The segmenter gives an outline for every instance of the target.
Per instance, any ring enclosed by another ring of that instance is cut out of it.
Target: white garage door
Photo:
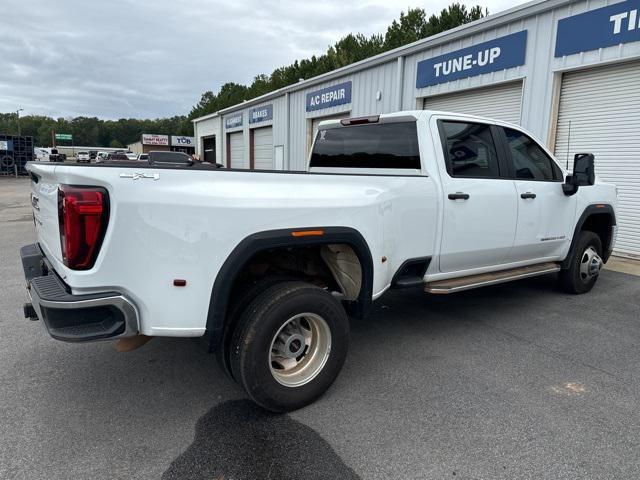
[[[229,156],[230,160],[230,168],[243,169],[249,168],[249,165],[245,162],[244,155],[244,143],[243,132],[235,132],[228,135],[229,143],[228,147],[230,152]]]
[[[640,62],[635,62],[564,74],[560,97],[555,148],[555,153],[564,164],[568,157],[570,169],[574,153],[589,152],[595,155],[597,175],[604,181],[615,183],[619,189],[619,200],[617,218],[619,228],[615,253],[640,256]]]
[[[274,160],[273,137],[273,132],[272,127],[265,127],[261,128],[257,128],[253,130],[253,147],[254,169],[270,170],[274,169],[273,160]]]
[[[488,117],[516,124],[520,124],[520,118],[522,95],[522,82],[518,81],[487,87],[425,98],[423,106],[424,109],[447,111]]]

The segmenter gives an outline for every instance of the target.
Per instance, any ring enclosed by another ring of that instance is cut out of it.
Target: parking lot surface
[[[311,406],[288,415],[269,415],[247,401],[241,390],[225,378],[213,359],[192,340],[159,338],[130,353],[116,353],[111,342],[70,345],[50,339],[40,323],[22,319],[22,304],[27,300],[18,252],[20,246],[35,241],[26,180],[0,179],[0,379],[0,479],[92,478],[237,479],[444,479],[589,479],[639,478],[640,465],[640,277],[604,270],[593,292],[580,297],[560,293],[552,276],[439,297],[426,295],[417,290],[391,292],[376,302],[371,318],[352,321],[351,349],[342,374],[324,397]]]

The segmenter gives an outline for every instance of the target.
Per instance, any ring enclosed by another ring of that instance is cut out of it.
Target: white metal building
[[[640,257],[640,0],[614,1],[535,0],[528,3],[409,45],[194,120],[197,152],[232,168],[281,169],[301,170],[305,168],[309,148],[319,121],[331,118],[368,115],[407,109],[425,108],[458,111],[497,118],[520,124],[534,133],[570,165],[574,153],[590,152],[596,155],[597,175],[619,186],[618,236],[616,253]]]

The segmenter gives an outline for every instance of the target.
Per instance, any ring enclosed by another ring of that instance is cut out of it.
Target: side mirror
[[[574,155],[574,170],[572,175],[567,176],[563,189],[565,195],[571,195],[575,194],[580,186],[590,186],[595,184],[595,175],[594,154],[583,153]]]
[[[574,158],[574,169],[572,177],[573,179],[573,183],[577,186],[587,186],[594,185],[595,181],[595,177],[594,154],[576,154]]]

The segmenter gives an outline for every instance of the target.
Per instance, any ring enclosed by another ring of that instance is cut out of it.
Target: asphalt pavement
[[[640,277],[605,270],[592,293],[574,297],[557,290],[554,275],[441,297],[426,295],[417,290],[391,292],[376,303],[371,318],[353,321],[350,353],[341,376],[323,398],[311,406],[287,415],[268,414],[251,404],[240,389],[225,378],[212,357],[190,339],[155,339],[136,351],[118,354],[110,342],[75,345],[49,339],[41,323],[22,319],[22,304],[27,300],[18,252],[20,246],[35,241],[26,180],[0,179],[0,456],[0,479],[119,478],[208,479],[602,479],[640,478]]]

